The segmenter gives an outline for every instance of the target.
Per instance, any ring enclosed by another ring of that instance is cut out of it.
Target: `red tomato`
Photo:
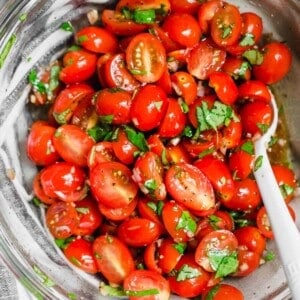
[[[159,86],[165,91],[167,95],[171,95],[172,93],[172,85],[170,72],[167,68],[160,78],[156,83]]]
[[[98,272],[94,256],[93,255],[92,242],[90,242],[82,238],[77,238],[70,242],[63,251],[68,260],[74,265],[88,273],[94,274]]]
[[[159,39],[149,33],[141,33],[133,37],[128,46],[126,50],[126,59],[127,67],[136,79],[143,83],[152,83],[158,80],[163,74],[167,66],[166,61],[166,55],[165,50]]]
[[[203,80],[207,79],[212,72],[220,70],[225,61],[226,56],[226,52],[212,45],[208,40],[203,40],[205,41],[201,41],[190,50],[187,57],[187,68],[189,73],[194,76],[198,79]]]
[[[135,267],[133,258],[127,246],[121,241],[117,238],[110,235],[103,235],[96,238],[93,243],[93,251],[96,262],[98,269],[107,280],[111,283],[117,284],[121,284],[128,275],[133,271]]]
[[[87,97],[92,95],[94,91],[92,87],[84,83],[80,83],[78,84],[74,84],[70,85],[61,91],[58,95],[54,102],[53,109],[52,113],[55,119],[58,124],[64,124],[68,123],[71,119],[74,111],[80,102]]]
[[[33,161],[36,165],[43,166],[52,164],[56,162],[60,157],[53,144],[53,137],[56,129],[44,121],[37,121],[32,124],[29,135],[28,134],[26,146],[27,154],[31,161]]]
[[[75,164],[79,166],[87,166],[87,160],[88,154],[93,146],[94,146],[95,142],[85,131],[75,125],[70,124],[62,125],[57,129],[53,138],[53,143],[56,150],[65,161]]]
[[[137,217],[129,218],[123,221],[118,228],[118,232],[117,233],[119,238],[125,243],[130,246],[135,247],[141,247],[146,246],[157,240],[161,233],[160,227],[157,223],[152,221],[148,219]]]
[[[187,105],[188,105],[192,104],[195,100],[197,96],[197,84],[193,76],[188,73],[184,71],[180,71],[173,73],[171,76],[171,83],[173,88],[177,94],[177,95],[182,97]]]
[[[136,128],[142,131],[148,131],[158,127],[166,112],[168,104],[168,100],[166,95],[164,91],[160,87],[156,85],[149,84],[142,87],[138,90],[133,99],[131,109],[131,117],[132,121]],[[144,117],[147,116],[147,118]]]
[[[223,150],[232,149],[239,146],[241,142],[242,134],[242,124],[237,116],[237,120],[231,120],[228,125],[224,126],[222,130],[222,135],[220,144],[221,150]]]
[[[78,224],[75,230],[74,229],[74,234],[80,236],[88,235],[92,235],[97,228],[102,224],[102,216],[98,208],[98,206],[95,200],[91,197],[88,197],[80,201],[75,202],[76,209],[78,216]]]
[[[139,156],[134,165],[133,171],[133,180],[139,185],[140,189],[144,194],[157,201],[166,199],[166,190],[165,185],[163,179],[163,174],[164,172],[162,163],[160,157],[153,152],[149,151]]]
[[[165,155],[167,160],[168,159],[167,155],[167,151],[162,139],[160,137],[158,134],[151,134],[147,140],[147,145],[148,143],[149,150],[155,153],[162,158],[163,158]]]
[[[175,145],[171,145],[167,146],[167,154],[166,154],[168,162],[171,164],[184,163],[191,163],[191,158],[189,154],[184,147],[181,142],[180,144]]]
[[[165,115],[158,129],[158,134],[163,138],[173,138],[180,135],[184,129],[186,124],[186,116],[182,110],[181,106],[176,99],[170,98],[168,100],[168,107]]]
[[[197,211],[205,211],[214,207],[215,205],[215,198],[212,186],[207,177],[196,167],[190,164],[184,163],[180,163],[172,165],[167,171],[165,178],[165,182],[168,192],[175,200],[184,205],[188,208]]]
[[[157,248],[160,244],[162,240],[160,239],[157,240],[146,246],[143,256],[144,263],[147,269],[153,271],[157,272],[157,273],[161,274],[162,272],[161,268],[158,266],[157,259]]]
[[[283,165],[276,164],[278,165],[273,165],[272,168],[274,174],[277,182],[280,188],[282,194],[286,202],[287,203],[288,203],[293,199],[297,185],[297,182],[295,174],[293,170]]]
[[[124,14],[123,14],[117,11],[108,9],[104,9],[102,12],[101,16],[101,20],[105,28],[117,35],[126,36],[136,35],[137,34],[147,29],[147,25],[142,24],[138,24],[131,20],[125,18]]]
[[[211,36],[215,43],[220,46],[229,46],[235,44],[239,39],[241,34],[242,26],[242,18],[238,8],[235,6],[228,3],[223,3],[223,6],[217,9],[217,10],[211,21]]]
[[[201,159],[197,160],[194,164],[197,168],[207,176],[217,194],[218,198],[221,200],[224,205],[228,201],[234,196],[235,191],[235,187],[232,176],[226,163],[217,158],[210,156],[206,156]]]
[[[251,102],[247,102],[243,104],[240,110],[240,115],[243,129],[243,133],[247,136],[253,136],[261,134],[268,128],[272,121],[273,110],[269,103],[267,103],[264,101],[255,101]]]
[[[201,36],[201,32],[200,27],[196,19],[191,15],[183,13],[173,13],[167,16],[162,25],[162,28],[166,31],[168,35],[171,39],[179,44],[184,47],[191,47],[199,42]]]
[[[195,260],[192,254],[187,254],[182,256],[180,260],[177,264],[174,270],[175,270],[174,275],[170,274],[168,278],[170,285],[171,291],[181,297],[195,297],[200,295],[206,288],[210,278],[209,274],[195,262]],[[186,275],[185,270],[187,269],[195,275],[191,276]]]
[[[250,274],[256,270],[259,267],[261,258],[259,254],[256,252],[251,251],[247,250],[244,246],[242,246],[238,248],[238,256],[237,256],[239,263],[239,265],[237,271],[231,276],[239,277],[246,276]]]
[[[118,44],[117,38],[109,31],[101,27],[97,26],[86,26],[79,30],[75,35],[75,39],[78,44],[84,48],[90,51],[97,53],[103,53],[114,52],[117,50]]]
[[[181,13],[195,14],[197,11],[200,5],[199,1],[195,0],[170,0],[171,8],[171,10],[172,12]]]
[[[227,230],[217,230],[209,233],[205,236],[203,238],[198,245],[195,252],[195,261],[203,268],[208,272],[212,272],[216,271],[214,264],[213,266],[209,257],[213,254],[215,255],[219,254],[226,252],[226,255],[230,255],[236,251],[238,246],[238,242],[235,236],[231,231]]]
[[[72,50],[66,53],[63,57],[63,67],[59,74],[59,79],[66,84],[71,84],[85,81],[92,77],[96,70],[97,56],[94,54],[82,49],[78,50]]]
[[[239,289],[232,285],[231,285],[223,283],[212,287],[203,293],[201,300],[244,300],[244,298],[243,294]]]
[[[255,80],[250,80],[243,83],[238,87],[239,97],[243,99],[247,99],[256,101],[257,100],[264,101],[268,103],[271,101],[271,96],[270,92],[268,88],[263,82]]]
[[[222,70],[228,74],[234,79],[237,80],[241,79],[242,80],[249,80],[251,77],[250,64],[246,61],[239,57],[237,57],[227,56],[225,62],[222,67]]]
[[[125,59],[125,54],[121,53],[120,54],[116,54],[109,57],[105,56],[100,57],[97,62],[97,70],[98,78],[101,84],[105,87],[113,88],[117,87],[129,92],[132,92],[138,88],[139,88],[140,84],[127,69]]]
[[[70,202],[82,200],[87,195],[86,175],[82,168],[74,164],[65,162],[56,162],[58,163],[48,166],[42,170],[40,178],[42,188],[45,194],[49,197],[53,198],[57,198],[63,201]]]
[[[55,238],[60,239],[64,239],[72,236],[78,224],[78,215],[75,206],[73,202],[69,203],[60,201],[54,203],[49,206],[46,212],[46,216],[45,217],[47,226],[50,232]]]
[[[39,171],[34,177],[32,186],[33,188],[33,192],[34,194],[41,202],[46,204],[49,205],[55,202],[58,199],[50,197],[46,195],[41,184],[40,175],[41,177],[41,172],[43,172],[43,170]]]
[[[240,247],[241,246],[245,246],[247,250],[255,252],[261,255],[264,251],[266,247],[266,242],[265,238],[260,232],[258,228],[253,226],[245,226],[247,227],[242,227],[236,230],[235,231],[234,233],[238,241]]]
[[[259,42],[261,38],[263,30],[263,25],[262,18],[255,13],[253,12],[245,12],[241,14],[243,22],[242,32],[242,36],[244,37],[248,35],[248,36],[252,37],[255,44]]]
[[[214,72],[209,75],[209,86],[213,88],[214,88],[218,98],[225,104],[228,105],[232,105],[237,100],[238,96],[238,89],[233,79],[228,74],[224,72],[218,71],[219,72]]]
[[[256,79],[266,84],[273,84],[279,81],[286,76],[290,69],[292,61],[292,55],[291,51],[285,44],[278,42],[272,42],[265,45],[262,49],[263,57],[263,61],[261,64],[253,66],[253,74]]]
[[[196,220],[194,216],[185,208],[181,205],[172,200],[165,203],[162,210],[162,217],[164,225],[167,231],[174,241],[179,243],[188,241],[192,239],[195,235],[197,228]]]
[[[103,89],[98,93],[95,99],[95,107],[96,111],[100,118],[111,118],[111,124],[126,124],[130,122],[130,116],[131,98],[131,94],[124,90],[117,88],[112,88],[110,89]]]
[[[96,200],[105,205],[112,208],[118,208],[123,207],[129,204],[137,196],[138,187],[132,179],[132,174],[131,170],[121,163],[117,162],[105,162],[97,164],[91,171],[90,174],[90,184],[91,190]]]
[[[135,270],[128,275],[125,279],[123,284],[123,288],[127,291],[134,293],[135,292],[151,291],[155,291],[155,295],[141,296],[129,296],[129,300],[168,300],[170,297],[170,289],[168,281],[162,276],[158,273],[150,270]]]
[[[121,11],[122,11],[123,8],[127,8],[131,10],[139,9],[143,10],[147,10],[152,9],[156,10],[158,14],[167,15],[170,9],[170,4],[169,0],[142,0],[144,1],[138,0],[119,0],[116,6],[116,10]]]

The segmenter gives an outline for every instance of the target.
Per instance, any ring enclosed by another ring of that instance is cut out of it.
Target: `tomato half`
[[[212,287],[208,290],[203,293],[201,300],[244,300],[244,296],[242,292],[237,288],[235,286],[223,283],[219,284],[216,284],[218,285]]]

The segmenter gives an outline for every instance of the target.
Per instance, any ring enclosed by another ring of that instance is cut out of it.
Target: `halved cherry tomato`
[[[180,13],[187,13],[192,15],[196,13],[200,5],[199,1],[195,0],[170,0],[171,7],[171,11],[173,12]]]
[[[161,43],[159,39],[152,35],[148,33],[140,33],[133,38],[130,42],[126,50],[126,57],[127,67],[133,76],[138,80],[143,83],[152,83],[158,80],[163,74],[167,66],[166,61],[166,55],[165,50]]]
[[[225,62],[222,67],[222,70],[231,76],[233,79],[238,80],[249,80],[251,77],[251,70],[250,72],[251,67],[249,63],[241,58],[237,57],[227,56]]]
[[[93,245],[93,251],[96,262],[98,269],[107,280],[111,283],[122,284],[125,278],[133,271],[135,267],[133,258],[131,253],[126,245],[122,241],[115,237],[110,235],[101,235],[94,240]]]
[[[132,180],[132,173],[130,169],[123,164],[118,162],[104,162],[98,164],[91,170],[90,175],[90,183],[91,189],[97,201],[109,207],[116,208],[124,207],[134,200],[136,196],[138,191],[138,187],[136,183]]]
[[[268,88],[263,82],[255,80],[249,80],[239,85],[238,89],[239,97],[243,99],[247,99],[256,101],[257,100],[264,101],[268,103],[271,101],[271,96],[270,92]]]
[[[240,145],[242,136],[242,124],[238,117],[237,116],[235,120],[231,120],[228,125],[224,126],[222,130],[222,136],[219,138],[221,139],[220,146],[221,150],[225,151],[228,149],[232,149]]]
[[[180,143],[176,145],[171,145],[167,146],[166,151],[167,151],[166,156],[166,158],[170,164],[185,163],[191,163],[191,158],[188,152],[182,143]]]
[[[178,163],[171,166],[167,171],[165,177],[165,182],[167,189],[169,193],[175,200],[184,205],[188,208],[197,211],[204,211],[213,208],[215,205],[215,198],[212,186],[209,180],[199,168],[190,164],[184,163]]]
[[[98,272],[98,268],[97,268],[95,259],[93,255],[92,242],[86,240],[82,238],[76,238],[68,244],[64,250],[63,249],[64,254],[70,262],[79,268],[90,274],[94,274]]]
[[[34,177],[32,186],[34,195],[43,203],[49,205],[57,201],[57,198],[50,197],[46,195],[41,184],[41,178],[40,180],[41,172],[43,172],[43,169],[37,173]]]
[[[238,250],[237,258],[239,262],[239,265],[237,271],[231,276],[238,277],[247,276],[253,272],[259,267],[261,258],[260,254],[256,252],[246,249],[245,246],[240,246],[239,245]]]
[[[245,38],[248,34],[248,38],[251,37],[256,45],[260,40],[262,35],[263,29],[263,25],[262,18],[255,13],[253,12],[245,12],[241,14],[243,22],[242,31],[242,36]]]
[[[203,293],[202,296],[201,300],[244,300],[244,296],[242,292],[237,288],[235,286],[223,283],[219,284],[216,284],[218,285],[212,287],[208,290]]]

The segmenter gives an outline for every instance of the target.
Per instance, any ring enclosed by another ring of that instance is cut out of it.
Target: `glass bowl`
[[[43,211],[31,204],[32,194],[31,183],[37,169],[27,158],[25,143],[30,125],[36,117],[36,112],[28,108],[28,95],[30,88],[27,81],[28,74],[31,69],[45,66],[62,53],[71,37],[71,33],[58,29],[64,21],[71,21],[75,28],[88,23],[87,13],[94,9],[100,12],[105,7],[111,5],[113,1],[54,0],[50,1],[42,0],[20,1],[8,0],[0,10],[0,141],[0,256],[15,276],[35,296],[40,299],[70,299],[76,295],[76,299],[108,299],[99,293],[99,279],[79,271],[71,266],[63,257],[59,249],[54,245],[43,224]],[[272,33],[275,38],[286,42],[293,51],[293,66],[288,76],[274,87],[275,95],[283,104],[289,130],[291,155],[294,167],[299,179],[300,145],[300,124],[299,120],[300,110],[299,100],[300,90],[300,25],[298,21],[300,16],[300,2],[296,0],[254,0],[244,1],[230,0],[230,2],[239,6],[242,11],[254,11],[264,18],[264,33]],[[272,299],[284,299],[290,297],[285,277],[280,262],[276,259],[258,269],[252,276],[232,281],[242,289],[247,300]],[[300,212],[299,201],[293,203],[296,212]],[[276,250],[275,245],[271,242],[267,248]],[[54,284],[49,284],[49,277]]]

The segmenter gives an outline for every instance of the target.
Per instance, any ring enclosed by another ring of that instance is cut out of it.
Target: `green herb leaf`
[[[174,248],[179,252],[177,253],[184,254],[185,249],[187,248],[187,244],[182,242],[174,244],[173,243]]]
[[[185,127],[181,134],[181,136],[185,137],[192,138],[194,134],[193,128],[192,127],[188,125],[188,126]]]
[[[76,211],[77,211],[82,214],[85,215],[89,213],[90,211],[91,210],[87,207],[76,207]]]
[[[50,78],[48,88],[46,85],[47,89],[47,97],[48,99],[52,99],[53,95],[53,91],[59,86],[59,75],[61,68],[57,65],[55,65],[51,67],[50,72]]]
[[[266,261],[270,261],[274,260],[276,256],[274,252],[273,251],[269,251],[265,254],[264,259]]]
[[[74,237],[68,237],[70,238],[62,239],[55,239],[55,244],[61,249],[65,249],[69,243],[73,241],[74,239]]]
[[[51,279],[35,265],[33,267],[34,272],[39,276],[42,281],[43,284],[48,287],[51,287],[55,285],[55,282]]]
[[[255,49],[250,49],[245,51],[242,56],[247,59],[250,63],[252,65],[258,65],[262,64],[264,58],[262,53],[259,50]]]
[[[77,299],[77,295],[75,294],[70,292],[70,293],[67,294],[67,297],[71,300],[76,300]]]
[[[240,68],[239,68],[237,73],[238,77],[245,79],[245,77],[246,71],[250,69],[251,67],[249,63],[250,62],[245,61],[241,64]]]
[[[154,9],[143,10],[137,9],[133,11],[132,16],[133,21],[140,24],[152,24],[155,22],[156,18],[156,14]]]
[[[272,136],[271,137],[271,138],[268,144],[268,147],[272,147],[274,145],[278,142],[278,137]]]
[[[77,37],[77,42],[80,44],[84,42],[88,41],[88,36],[86,35],[82,35]]]
[[[37,197],[35,197],[37,196],[33,197],[32,201],[34,205],[38,207],[42,204],[41,200]]]
[[[28,14],[27,13],[23,13],[19,15],[19,19],[21,22],[25,22],[27,19]]]
[[[293,187],[285,183],[284,184],[280,184],[279,186],[282,196],[285,198],[293,194],[295,190]]]
[[[158,188],[157,183],[154,179],[149,179],[145,181],[144,185],[145,187],[150,193],[151,194]]]
[[[208,217],[209,223],[213,228],[215,230],[216,230],[220,229],[218,225],[217,225],[221,220],[220,218],[215,215],[211,215]]]
[[[61,29],[65,31],[72,32],[73,32],[74,29],[70,21],[66,21],[68,22],[63,22],[60,26]]]
[[[181,229],[185,230],[189,232],[195,233],[197,228],[197,224],[195,220],[192,217],[189,212],[190,211],[183,211],[177,223],[176,230],[180,230]]]
[[[138,131],[137,131],[131,127],[127,126],[124,126],[124,129],[127,136],[130,142],[137,147],[140,151],[145,152],[149,150],[149,148],[145,137],[143,133]]]
[[[63,125],[61,124],[65,124],[69,121],[67,120],[69,115],[69,114],[73,113],[72,112],[70,108],[69,108],[64,111],[59,113],[53,113],[53,116],[57,123]]]
[[[269,127],[269,125],[268,124],[258,123],[256,124],[259,129],[260,129],[261,133],[263,133],[267,132],[267,131]]]
[[[220,288],[220,285],[218,284],[214,286],[209,290],[209,291],[205,298],[205,300],[214,300],[215,295],[216,295]]]
[[[160,294],[158,289],[149,289],[137,291],[127,290],[125,290],[120,286],[113,287],[109,285],[101,285],[100,287],[100,291],[103,296],[120,297],[128,296],[133,297],[140,297],[154,295]]]
[[[67,49],[67,52],[76,51],[83,49],[79,46],[77,45],[73,45],[71,46]]]
[[[249,140],[249,141],[244,142],[241,146],[241,150],[251,155],[254,155],[254,146],[253,142]]]
[[[177,274],[176,280],[179,281],[183,281],[187,279],[192,279],[197,277],[201,275],[200,271],[196,268],[190,267],[189,265],[185,264],[180,268],[180,269]]]
[[[242,38],[239,44],[241,46],[251,46],[255,44],[254,35],[250,33],[246,33]]]
[[[199,152],[198,158],[202,158],[215,152],[216,150],[213,146],[212,148],[208,148],[204,150],[200,153]]]
[[[108,124],[102,124],[97,126],[96,126],[87,130],[87,133],[97,142],[107,140],[111,140],[113,135],[113,131],[112,127]]]
[[[0,70],[3,66],[5,61],[11,50],[17,39],[17,38],[16,34],[12,34],[4,46],[0,54]]]
[[[47,88],[45,84],[38,78],[36,70],[32,69],[29,73],[28,78],[29,82],[35,90],[41,93],[41,94],[45,94],[47,92]]]
[[[262,157],[261,155],[257,157],[254,163],[254,171],[256,171],[262,166],[263,160],[263,155]]]
[[[222,38],[224,39],[228,37],[232,34],[232,26],[228,25],[230,26],[223,26],[221,27],[222,31]]]
[[[125,19],[130,20],[132,19],[132,14],[129,8],[127,7],[122,7],[121,12],[125,18]]]

